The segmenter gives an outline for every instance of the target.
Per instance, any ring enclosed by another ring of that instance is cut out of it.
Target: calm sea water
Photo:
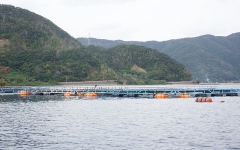
[[[104,97],[90,98],[54,96],[38,96],[34,95],[23,97],[16,95],[0,95],[0,149],[92,149],[118,149],[135,149],[139,150],[144,149],[232,149],[240,149],[240,97],[213,97],[213,103],[196,103],[195,98],[181,99],[162,99]],[[220,103],[223,99],[224,103]]]

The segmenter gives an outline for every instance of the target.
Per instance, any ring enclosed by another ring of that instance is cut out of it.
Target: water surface
[[[159,99],[137,98],[101,97],[94,98],[78,97],[48,96],[38,96],[34,95],[23,97],[16,95],[0,95],[0,149],[97,149],[193,149],[240,149],[240,97],[214,97],[212,103],[196,103],[195,98],[181,99]],[[220,101],[226,101],[221,104]]]

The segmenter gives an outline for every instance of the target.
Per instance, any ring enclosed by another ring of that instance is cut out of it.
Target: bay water
[[[152,149],[240,149],[240,97],[213,97],[213,103],[196,103],[194,98],[181,99],[177,98],[160,99],[148,98],[114,97],[100,97],[92,98],[72,96],[73,97],[66,97],[58,95],[38,95],[22,96],[15,94],[2,94],[0,97],[0,149],[103,149],[118,150],[135,149],[139,150]]]

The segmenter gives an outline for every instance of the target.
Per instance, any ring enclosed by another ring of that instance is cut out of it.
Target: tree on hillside
[[[6,82],[4,78],[5,78],[6,74],[10,73],[9,72],[9,67],[6,67],[0,66],[0,86],[2,86],[6,85]]]

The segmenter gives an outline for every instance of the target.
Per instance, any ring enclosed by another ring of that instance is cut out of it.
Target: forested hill
[[[25,50],[30,49],[39,49],[50,50],[52,49],[57,50],[77,48],[81,45],[77,40],[72,37],[66,32],[54,24],[49,20],[39,15],[29,11],[21,8],[8,5],[0,5],[0,35],[1,43],[7,43],[10,49],[17,49],[21,50],[21,49]]]
[[[225,37],[224,36],[220,36],[206,35],[192,38],[188,38],[172,40],[160,42],[156,41],[139,42],[135,41],[127,41],[115,40],[117,41],[98,39],[90,38],[90,44],[104,47],[108,48],[113,47],[117,45],[124,44],[133,44],[140,45],[156,49],[170,56],[181,63],[185,66],[192,72],[193,78],[198,78],[203,81],[215,82],[230,81],[239,81],[240,79],[240,33],[236,33]],[[88,38],[78,38],[77,40],[81,42],[82,44],[87,45]]]
[[[97,46],[82,46],[77,40],[73,38],[67,33],[55,25],[50,20],[24,9],[7,5],[0,5],[0,86],[5,85],[29,85],[54,84],[66,81],[70,82],[79,81],[104,80],[115,80],[120,83],[129,84],[163,84],[169,81],[191,80],[191,74],[185,67],[166,55],[152,49],[141,46],[129,45],[131,46],[119,46],[108,50]]]
[[[159,52],[159,51],[149,48],[143,46],[131,45],[121,45],[119,46],[113,47],[109,49],[97,49],[93,46],[89,46],[89,51],[96,55],[108,66],[120,74],[119,78],[127,83],[134,84],[146,84],[144,80],[148,79],[148,83],[154,83],[154,81],[162,80],[171,81],[184,81],[191,80],[191,74],[189,70],[188,70],[181,64],[167,55]]]
[[[93,55],[86,51],[86,48],[79,43],[76,39],[72,37],[66,32],[54,24],[49,20],[39,15],[24,9],[8,5],[0,5],[0,84],[15,85],[21,85],[41,84],[41,82],[49,82],[54,83],[64,81],[79,81],[91,79],[91,76],[99,71],[101,63],[98,59],[95,59]]]

